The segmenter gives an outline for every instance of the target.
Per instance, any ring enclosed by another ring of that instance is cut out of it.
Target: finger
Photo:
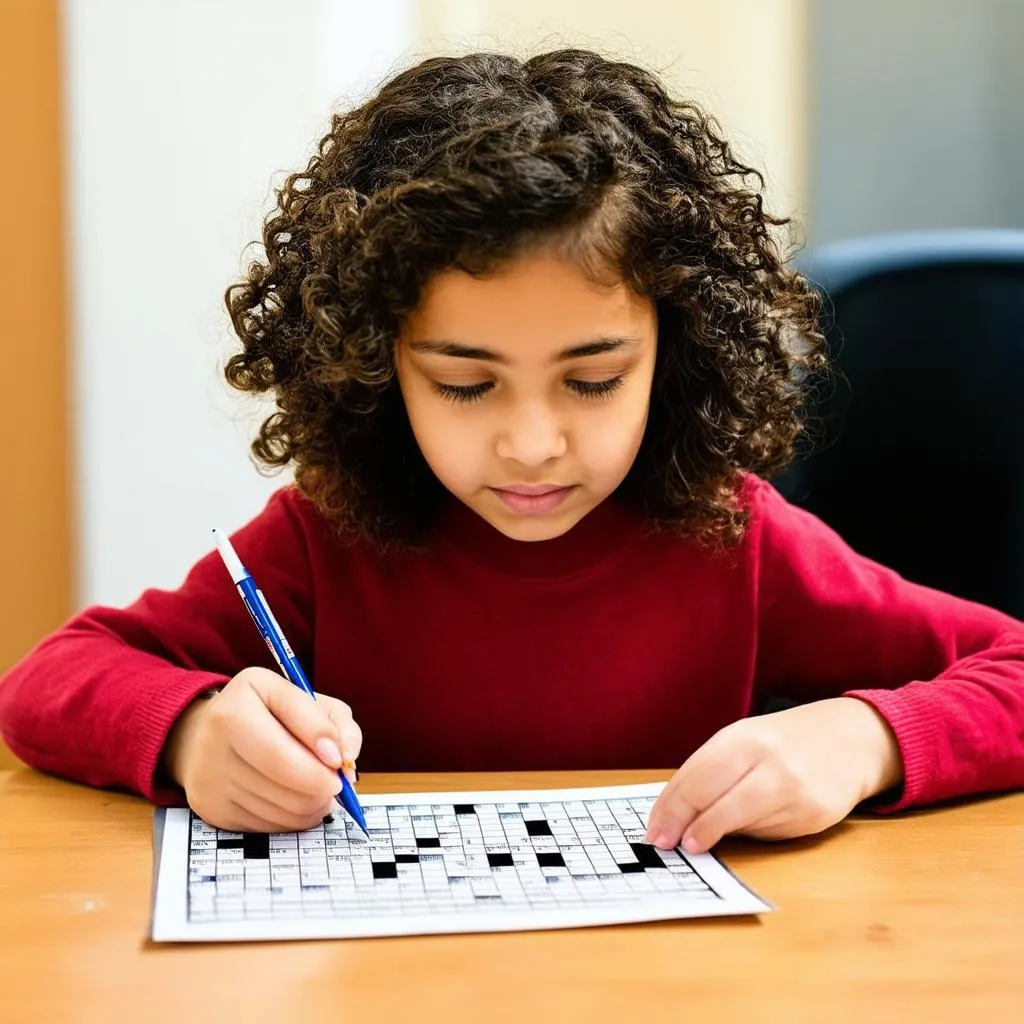
[[[677,846],[683,831],[700,812],[686,799],[684,791],[679,782],[681,768],[676,773],[659,796],[649,814],[645,841],[663,849],[671,849]]]
[[[680,771],[680,784],[684,787],[688,800],[701,811],[711,806],[743,779],[757,764],[761,756],[761,750],[740,732],[727,727],[714,735],[686,761]]]
[[[362,731],[354,720],[351,708],[344,702],[336,698],[318,695],[317,701],[336,728],[343,757],[354,765],[361,751],[362,741]]]
[[[245,725],[238,727],[238,722],[229,722],[225,733],[231,737],[231,747],[243,760],[287,789],[318,796],[325,800],[338,791],[337,775],[300,741],[275,717],[259,692],[250,686],[245,686],[230,701],[225,699],[219,708],[216,700],[211,706],[210,717],[221,715],[240,720]],[[310,698],[296,689],[293,696],[314,704]],[[282,677],[281,685],[290,686]]]
[[[229,759],[226,769],[226,773],[240,790],[259,796],[270,805],[279,808],[282,813],[287,813],[299,818],[308,818],[318,813],[324,804],[323,791],[312,792],[289,789],[248,762],[233,749],[228,754]],[[337,789],[336,776],[332,776],[332,785]]]
[[[325,818],[337,807],[333,799],[322,803],[311,811],[303,814],[297,814],[274,804],[261,795],[238,788],[233,795],[233,802],[255,820],[274,825],[269,831],[276,832],[291,832],[304,831],[321,824]]]
[[[280,827],[279,823],[271,818],[267,818],[252,812],[242,801],[246,798],[239,793],[240,800],[228,798],[226,812],[222,821],[217,823],[209,822],[224,831],[239,832],[273,833],[292,830]]]
[[[285,679],[272,673],[252,675],[248,683],[259,696],[272,715],[301,743],[316,755],[327,766],[336,770],[341,767],[342,759],[336,727],[327,713],[315,700]]]
[[[686,830],[682,840],[682,846],[688,853],[706,852],[726,834],[741,831],[752,824],[778,812],[789,799],[788,795],[784,794],[778,780],[772,773],[763,770],[749,772],[731,789],[694,819]]]
[[[245,807],[230,798],[225,798],[223,812],[211,813],[205,813],[198,807],[193,807],[193,811],[206,823],[222,831],[229,832],[266,832],[271,833],[276,830],[273,822],[258,818],[247,811]]]
[[[757,763],[757,755],[754,747],[737,740],[734,733],[724,730],[716,734],[688,758],[670,781],[650,812],[647,834],[647,841],[663,849],[673,848],[678,845],[686,829],[699,814],[712,805],[747,775]]]

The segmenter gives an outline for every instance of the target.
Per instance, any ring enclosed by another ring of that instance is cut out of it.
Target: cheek
[[[464,417],[460,417],[432,394],[424,395],[409,392],[405,395],[407,411],[414,435],[425,459],[433,472],[444,485],[456,493],[471,489],[479,478],[487,431],[468,429]]]
[[[649,396],[642,393],[620,402],[617,406],[591,418],[578,432],[579,455],[593,475],[616,486],[628,471],[637,453],[644,433],[649,405]]]
[[[421,443],[424,456],[435,474],[449,489],[458,494],[474,489],[478,484],[481,474],[480,470],[482,462],[480,442],[475,440],[464,431],[449,430],[433,435],[429,447]]]

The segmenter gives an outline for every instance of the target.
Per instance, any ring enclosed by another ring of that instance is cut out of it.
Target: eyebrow
[[[510,361],[507,357],[488,349],[448,340],[430,340],[409,341],[409,348],[415,351],[451,357],[505,364]],[[618,351],[623,349],[636,347],[639,343],[639,339],[633,336],[606,336],[592,339],[562,350],[555,355],[552,362],[560,362]]]

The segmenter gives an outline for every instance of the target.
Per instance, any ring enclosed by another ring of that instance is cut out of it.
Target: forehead
[[[404,340],[437,339],[480,345],[513,356],[525,357],[532,353],[546,353],[600,335],[618,334],[653,340],[656,325],[653,301],[632,291],[622,280],[596,281],[573,262],[544,254],[529,254],[501,264],[487,275],[475,276],[458,269],[442,271],[429,280],[414,311],[407,318],[403,333]]]

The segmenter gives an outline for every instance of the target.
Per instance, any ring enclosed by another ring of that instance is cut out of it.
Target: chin
[[[529,516],[509,513],[485,516],[490,525],[510,539],[525,542],[537,542],[555,539],[565,534],[580,521],[589,509],[582,512]]]

